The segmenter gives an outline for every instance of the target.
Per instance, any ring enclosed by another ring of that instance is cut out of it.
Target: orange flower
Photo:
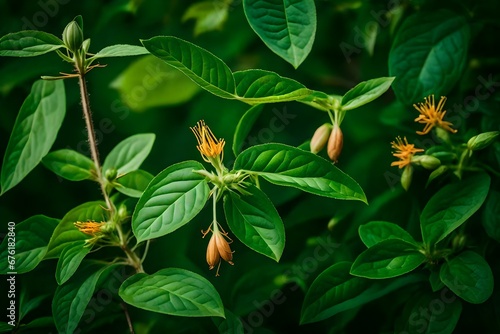
[[[392,153],[394,157],[398,158],[401,160],[392,162],[390,166],[398,166],[400,169],[411,164],[411,160],[415,153],[424,151],[423,149],[415,148],[413,144],[409,144],[405,136],[404,139],[404,143],[401,137],[397,137],[395,142],[391,142],[391,147],[397,151]]]
[[[420,103],[412,105],[421,113],[414,121],[425,125],[423,131],[417,131],[417,134],[422,135],[429,133],[434,126],[439,127],[452,133],[456,133],[458,131],[450,127],[454,124],[442,120],[446,113],[446,110],[442,110],[446,101],[446,97],[442,96],[436,108],[435,104],[434,95],[429,95],[431,96],[426,97],[424,103]]]
[[[220,160],[222,160],[223,150],[225,143],[224,139],[217,139],[210,129],[203,120],[200,120],[195,127],[190,128],[195,135],[198,143],[197,148],[200,152],[202,156],[205,161],[210,162],[210,158],[216,158],[220,156]]]
[[[105,225],[105,222],[100,222],[89,221],[85,222],[77,222],[73,224],[82,232],[86,234],[94,236],[95,235],[101,232],[101,228]]]
[[[216,276],[219,276],[219,270],[221,262],[221,258],[230,264],[233,265],[232,259],[233,253],[230,248],[229,243],[233,241],[227,236],[227,232],[221,232],[217,229],[215,229],[210,240],[207,249],[206,258],[210,271],[217,265],[217,269]],[[210,228],[204,232],[202,230],[203,237],[211,230]],[[227,238],[230,242],[225,239]]]

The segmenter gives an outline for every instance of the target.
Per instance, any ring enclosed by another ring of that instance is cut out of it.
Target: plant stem
[[[133,334],[135,333],[130,317],[129,313],[128,312],[127,307],[125,303],[121,302],[120,304],[125,314],[130,333]]]

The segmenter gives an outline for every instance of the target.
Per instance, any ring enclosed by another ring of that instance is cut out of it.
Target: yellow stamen
[[[454,125],[450,122],[444,121],[442,120],[446,113],[446,110],[442,110],[446,101],[446,97],[442,96],[436,108],[435,104],[434,95],[429,95],[431,96],[425,97],[425,102],[412,105],[421,113],[414,121],[425,125],[423,131],[417,131],[417,134],[423,135],[429,133],[434,126],[439,127],[452,133],[456,133],[458,131],[450,126]]]
[[[105,222],[100,222],[89,221],[85,222],[75,222],[74,225],[82,232],[89,235],[95,235],[100,232],[101,232],[101,228],[105,225]]]
[[[391,163],[391,166],[398,166],[400,169],[411,164],[411,160],[415,153],[424,151],[423,149],[415,148],[413,144],[409,144],[405,136],[404,139],[404,143],[401,137],[397,137],[395,142],[391,142],[391,147],[397,151],[392,153],[394,157],[401,159]]]
[[[223,154],[223,150],[225,143],[224,139],[217,139],[210,129],[203,120],[200,120],[195,127],[190,128],[195,135],[198,143],[197,148],[200,152],[204,160],[208,162],[211,162],[209,158],[219,157],[220,155],[220,160],[222,160]]]

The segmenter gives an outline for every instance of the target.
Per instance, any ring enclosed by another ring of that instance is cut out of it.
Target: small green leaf
[[[31,271],[42,261],[47,251],[48,246],[52,233],[59,222],[59,220],[40,215],[35,215],[17,224],[11,230],[12,224],[6,222],[7,228],[7,233],[0,246],[0,255],[3,261],[0,261],[0,274],[5,274],[8,272],[16,272],[19,274]],[[9,254],[9,243],[15,243],[15,254]],[[9,268],[9,259],[12,255],[15,259],[15,263],[12,268]]]
[[[183,269],[173,268],[167,268],[150,275],[143,273],[136,274],[127,279],[121,286],[119,292],[120,297],[127,303],[135,307],[155,312],[178,316],[196,317],[213,316],[224,317],[224,310],[222,302],[219,295],[211,283],[200,275]]]
[[[374,279],[381,279],[394,277],[402,275],[412,271],[425,262],[426,258],[424,254],[421,253],[416,245],[400,239],[389,239],[380,242],[369,248],[358,256],[352,266],[350,272],[352,275]]]
[[[475,304],[479,304],[484,302],[490,297],[493,292],[494,281],[492,272],[490,266],[483,257],[476,253],[471,251],[465,251],[455,257],[441,266],[440,275],[441,281],[457,295],[466,301]]]
[[[65,115],[66,108],[65,93],[64,85],[62,80],[56,81],[50,81],[38,80],[33,85],[30,93],[22,105],[14,125],[5,153],[1,173],[1,178],[2,194],[16,185],[33,169],[37,166],[44,156],[48,153],[54,142]]]
[[[245,150],[237,157],[234,166],[235,170],[244,170],[252,172],[272,183],[279,185],[295,187],[304,191],[312,193],[317,195],[339,199],[354,200],[359,200],[366,203],[366,198],[364,193],[360,186],[355,181],[332,164],[324,159],[312,153],[293,147],[281,144],[271,144],[256,145]]]
[[[209,188],[204,176],[194,172],[196,170],[204,170],[203,166],[199,162],[193,161],[185,161],[171,166],[159,173],[150,183],[139,200],[133,215],[132,222],[132,229],[139,242],[165,235],[174,231],[187,223],[199,213],[208,199],[209,192]]]
[[[232,148],[233,152],[236,156],[240,153],[244,146],[245,140],[249,134],[254,124],[262,112],[264,108],[264,104],[257,104],[246,111],[244,115],[241,118],[235,130]]]
[[[92,160],[78,152],[68,149],[63,149],[51,152],[42,159],[44,166],[58,175],[70,181],[79,181],[93,178],[93,173],[95,170],[95,166]]]
[[[395,78],[393,77],[383,77],[365,81],[360,83],[350,90],[343,96],[341,103],[341,108],[344,110],[349,110],[357,108],[370,102],[374,100],[379,97],[387,91],[390,87]]]
[[[62,250],[56,269],[56,280],[59,285],[64,284],[67,280],[71,278],[78,268],[85,257],[90,251],[92,249],[89,247],[85,247],[85,240],[79,240],[70,243]]]
[[[431,272],[429,276],[429,283],[431,284],[431,288],[433,292],[439,291],[440,290],[445,286],[443,282],[441,281],[440,276],[439,270],[431,270]]]
[[[431,172],[426,183],[426,187],[435,179],[440,176],[444,174],[449,169],[447,166],[443,165],[441,166],[440,166]]]
[[[143,194],[148,185],[154,177],[153,175],[143,170],[135,170],[120,177],[116,179],[116,190],[126,195],[131,197],[138,198]]]
[[[46,316],[48,317],[43,317],[35,319],[22,327],[24,328],[22,329],[42,328],[47,327],[53,327],[54,325],[54,320],[52,316]]]
[[[492,238],[498,242],[500,242],[500,192],[496,190],[492,190],[489,195],[486,201],[482,216],[482,224],[488,236]]]
[[[9,34],[8,34],[0,38],[0,56],[23,57],[28,57],[41,55],[58,49],[64,47],[62,40],[51,34],[45,32],[33,30],[28,30]]]
[[[248,22],[254,31],[271,50],[296,68],[306,59],[312,48],[314,42],[316,31],[316,10],[314,0],[301,0],[297,1],[281,0],[243,0],[243,6]]]
[[[257,252],[267,256],[276,261],[280,260],[285,244],[285,233],[283,223],[276,209],[265,193],[253,185],[250,185],[244,189],[249,195],[241,195],[234,191],[229,191],[224,198],[224,209],[227,222],[231,230],[240,241],[250,248]]]
[[[110,57],[136,56],[141,55],[149,54],[149,51],[145,48],[141,46],[123,44],[114,45],[110,46],[104,48],[98,52],[90,59],[94,59]]]
[[[193,4],[187,9],[182,18],[182,22],[191,19],[196,19],[194,31],[194,35],[197,36],[203,33],[215,30],[221,30],[223,25],[227,19],[229,6],[229,2],[219,2],[215,3],[212,1],[202,1]]]
[[[432,197],[424,208],[421,214],[420,219],[423,240],[426,245],[433,245],[443,239],[462,224],[476,212],[482,205],[488,193],[490,185],[490,177],[486,174],[477,174],[459,182],[447,185],[442,188]]]
[[[499,131],[490,131],[492,132],[488,132],[482,133],[471,138],[469,140],[467,143],[468,148],[473,151],[481,150],[485,148],[495,141],[496,139],[500,133]]]
[[[49,296],[49,294],[38,295],[35,297],[30,298],[27,293],[27,289],[22,289],[21,292],[21,297],[19,303],[19,322],[23,320],[26,315],[40,306],[44,299],[47,299]]]
[[[120,142],[108,155],[104,161],[102,168],[104,172],[112,168],[116,169],[118,173],[118,176],[138,169],[149,154],[153,145],[155,138],[155,134],[151,133],[144,134],[139,134],[131,136]]]
[[[361,226],[358,229],[360,237],[362,241],[367,247],[371,247],[376,244],[382,241],[389,239],[400,239],[408,242],[417,245],[417,243],[412,236],[398,225],[391,223],[383,221],[373,221]]]

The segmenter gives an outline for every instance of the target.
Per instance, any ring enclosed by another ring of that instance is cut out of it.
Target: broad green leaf
[[[229,6],[229,2],[202,1],[193,4],[187,9],[182,18],[182,22],[191,19],[195,19],[196,21],[194,29],[194,35],[197,36],[203,33],[215,30],[221,30],[223,25],[227,19]]]
[[[455,257],[441,266],[440,277],[442,282],[457,295],[469,303],[478,304],[485,302],[490,297],[493,292],[494,281],[492,271],[489,265],[483,257],[476,253],[471,251],[465,251]]]
[[[383,77],[365,81],[360,83],[350,90],[344,95],[341,102],[341,106],[343,110],[349,110],[357,108],[370,102],[374,100],[379,97],[387,91],[390,87],[395,78],[393,77]]]
[[[132,109],[136,111],[143,111],[154,107],[180,104],[188,101],[200,90],[199,86],[181,72],[151,54],[137,60],[130,64],[110,85],[114,89],[118,90],[124,103]]]
[[[371,247],[376,244],[382,241],[389,239],[400,239],[408,242],[417,245],[417,244],[413,237],[406,231],[396,224],[383,221],[373,221],[361,226],[358,229],[360,237],[362,241],[367,247]]]
[[[407,273],[415,269],[427,260],[425,255],[421,253],[416,245],[400,239],[389,239],[380,242],[369,248],[363,252],[357,257],[352,266],[350,272],[352,275],[374,279],[381,279],[399,276]]]
[[[102,168],[104,172],[112,168],[116,169],[118,176],[138,169],[149,154],[153,145],[155,138],[155,134],[151,133],[146,133],[144,134],[139,134],[131,136],[120,142],[108,155],[104,161]]]
[[[270,71],[251,69],[252,70],[239,71],[233,73],[236,86],[236,90],[237,98],[244,102],[251,104],[292,101],[304,98],[313,92],[303,85],[296,81],[288,78],[282,77],[275,73]]]
[[[92,160],[78,152],[68,149],[62,149],[60,150],[54,151],[46,155],[42,160],[43,165],[58,175],[70,181],[79,181],[94,178],[95,166]]]
[[[213,317],[212,320],[218,330],[219,334],[244,334],[244,328],[242,323],[239,317],[232,312],[227,309],[224,309],[225,319],[218,317]]]
[[[65,115],[66,108],[65,93],[64,85],[62,80],[56,81],[50,81],[38,80],[33,85],[30,93],[22,105],[16,120],[5,153],[1,173],[1,178],[2,194],[16,185],[33,169],[37,166],[43,157],[48,153],[54,142]]]
[[[58,258],[63,250],[70,244],[75,241],[87,239],[91,237],[79,231],[74,224],[75,222],[96,221],[98,222],[106,220],[107,215],[105,202],[101,201],[95,201],[82,204],[74,208],[67,213],[56,227],[50,239],[50,241],[45,259]]]
[[[175,37],[163,36],[158,36],[147,40],[141,40],[142,43],[150,53],[183,72],[187,76],[201,87],[206,90],[217,96],[230,99],[234,98],[235,88],[234,76],[228,66],[221,60],[206,50],[191,43]]]
[[[421,214],[420,219],[423,240],[426,245],[433,245],[443,239],[462,224],[476,212],[482,205],[488,193],[490,185],[490,177],[486,174],[477,174],[459,182],[447,185],[442,188],[432,197],[424,208]]]
[[[358,296],[370,286],[370,281],[363,278],[350,275],[350,270],[352,263],[348,262],[338,262],[321,273],[314,281],[307,292],[302,307],[300,324],[315,322],[328,318],[336,313],[335,306],[339,305]]]
[[[278,185],[295,187],[304,191],[312,193],[317,195],[339,199],[354,200],[359,200],[366,203],[366,198],[364,193],[360,186],[351,178],[336,167],[330,162],[310,152],[282,144],[271,144],[257,145],[249,148],[242,152],[236,159],[234,166],[234,170],[246,170],[264,178],[270,182]]]
[[[33,30],[24,31],[8,34],[0,38],[0,56],[25,57],[38,56],[58,49],[64,47],[62,40],[51,34],[45,32]]]
[[[122,44],[117,44],[119,45],[114,45],[106,47],[101,50],[94,55],[91,59],[95,59],[109,57],[135,56],[149,54],[148,50],[141,46]]]
[[[278,262],[281,257],[285,244],[285,233],[283,223],[276,209],[265,193],[253,185],[250,185],[244,189],[250,194],[246,195],[239,194],[235,191],[229,191],[224,198],[224,209],[228,225],[236,237],[247,246],[257,252],[267,256]]]
[[[205,177],[193,171],[205,169],[200,163],[195,161],[185,161],[171,166],[159,173],[150,183],[139,200],[133,215],[132,222],[132,229],[139,242],[165,235],[174,231],[187,223],[199,213],[208,199],[209,189]]]
[[[482,216],[482,224],[488,236],[492,238],[498,242],[500,242],[500,192],[496,190],[492,190],[489,195],[486,201]]]
[[[127,279],[121,286],[119,292],[120,297],[127,303],[135,307],[155,312],[178,316],[196,317],[213,316],[224,317],[224,309],[219,295],[211,283],[200,275],[183,269],[173,268],[167,268],[150,275],[143,273],[136,274]]]
[[[232,148],[233,152],[236,156],[240,153],[244,146],[245,140],[249,134],[253,126],[258,118],[262,112],[264,108],[264,104],[257,104],[246,111],[239,121],[235,130]]]
[[[11,229],[11,224],[4,223],[7,227],[7,232],[5,237],[0,245],[0,255],[3,261],[0,261],[0,274],[5,274],[8,272],[16,272],[19,274],[31,271],[40,263],[46,254],[50,238],[59,221],[59,220],[40,215],[35,215],[15,225],[15,228]],[[10,265],[11,255],[15,260],[15,264]],[[9,243],[15,243],[15,247],[9,247]],[[15,250],[15,254],[9,252],[9,248]]]
[[[135,170],[120,177],[116,179],[116,190],[130,197],[139,198],[147,187],[148,185],[154,177],[153,175],[143,170]]]
[[[316,31],[316,11],[314,0],[243,0],[243,7],[248,21],[251,27],[267,46],[274,52],[296,68],[306,59],[312,48],[314,42]]]
[[[461,76],[466,62],[470,36],[470,29],[466,19],[462,16],[447,9],[440,9],[431,11],[421,10],[406,19],[401,25],[393,43],[389,56],[389,74],[396,77],[393,88],[399,100],[408,103],[421,101],[426,96],[433,94],[439,97],[447,94],[452,88]]]
[[[85,257],[90,251],[92,247],[85,247],[85,240],[79,240],[70,243],[63,249],[60,255],[59,260],[57,264],[56,271],[56,280],[59,285],[64,284],[67,280],[71,278],[78,268]]]

